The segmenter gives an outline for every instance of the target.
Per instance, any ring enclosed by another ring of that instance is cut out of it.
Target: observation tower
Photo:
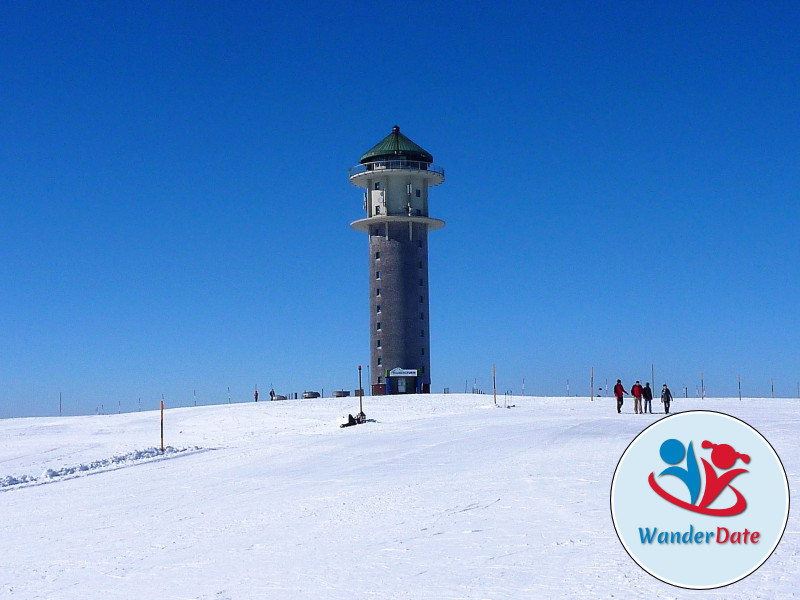
[[[428,266],[428,232],[444,227],[444,221],[429,217],[428,190],[445,180],[444,169],[433,164],[433,156],[401,133],[398,126],[394,126],[391,133],[363,155],[357,165],[349,170],[350,183],[364,189],[364,218],[351,223],[352,228],[367,233],[369,238],[369,279],[371,387],[373,395],[412,393],[429,393],[431,383]]]

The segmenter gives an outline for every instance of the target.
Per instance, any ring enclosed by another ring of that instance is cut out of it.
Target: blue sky
[[[433,389],[491,388],[491,364],[498,364],[498,389],[542,394],[587,393],[591,366],[597,382],[651,378],[694,393],[702,372],[711,395],[736,395],[739,374],[745,395],[763,395],[797,396],[800,368],[797,264],[800,257],[800,50],[800,7],[795,3],[480,3],[349,3],[71,3],[4,3],[0,15],[0,416],[55,414],[61,392],[66,414],[156,406],[163,393],[170,406],[220,402],[251,400],[254,385],[284,393],[357,387],[356,365],[369,363],[367,239],[348,224],[361,216],[361,193],[347,181],[347,169],[396,125],[446,169],[446,182],[431,193],[431,215],[448,223],[430,239],[431,350]]]

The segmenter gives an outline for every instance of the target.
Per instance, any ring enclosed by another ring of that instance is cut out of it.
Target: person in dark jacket
[[[670,404],[672,400],[672,395],[669,389],[665,383],[662,389],[661,400],[664,405],[665,414],[669,414]]]
[[[644,401],[644,412],[648,412],[652,415],[652,399],[653,395],[650,386],[649,382],[647,382],[642,392],[643,397]]]
[[[642,395],[643,389],[639,381],[637,380],[632,388],[631,393],[634,398],[634,410],[635,414],[642,414]]]
[[[616,384],[614,387],[614,394],[616,398],[617,404],[617,412],[621,414],[621,408],[623,405],[623,395],[628,393],[624,388],[622,384],[620,379],[618,379]]]

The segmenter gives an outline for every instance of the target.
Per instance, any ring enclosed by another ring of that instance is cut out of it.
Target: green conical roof
[[[401,133],[399,128],[396,124],[389,135],[363,155],[360,160],[361,164],[382,159],[396,159],[399,157],[405,158],[409,160],[432,163],[433,159],[432,155]]]

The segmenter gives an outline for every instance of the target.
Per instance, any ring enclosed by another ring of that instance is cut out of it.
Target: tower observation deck
[[[363,188],[365,217],[351,223],[352,228],[369,235],[369,271],[371,387],[373,394],[429,393],[431,381],[430,364],[430,338],[428,284],[428,231],[444,228],[444,221],[429,217],[428,202],[428,189],[444,182],[444,169],[433,164],[433,156],[401,133],[398,126],[394,126],[391,133],[362,156],[358,164],[348,171],[351,184]]]

